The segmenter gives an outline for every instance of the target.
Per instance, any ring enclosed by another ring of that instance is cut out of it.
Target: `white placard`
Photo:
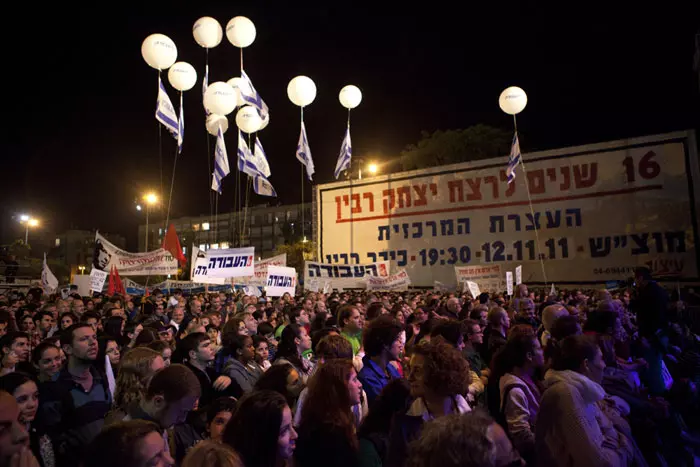
[[[522,265],[520,265],[515,268],[515,271],[516,285],[520,285],[522,282]]]
[[[458,283],[463,283],[470,281],[477,283],[482,290],[490,292],[501,292],[503,288],[502,283],[501,265],[488,265],[486,266],[462,266],[454,268],[456,277]]]
[[[255,272],[253,276],[248,276],[236,277],[233,282],[236,284],[264,287],[266,285],[267,277],[267,270],[268,266],[287,266],[287,253],[282,253],[284,254],[274,256],[270,258],[264,259],[255,262],[254,270]]]
[[[360,265],[336,265],[313,262],[305,262],[304,269],[304,284],[313,284],[320,289],[325,282],[330,282],[331,288],[336,289],[365,288],[365,276],[387,277],[389,274],[389,261],[376,262],[376,263]],[[314,279],[319,279],[319,283],[313,283]]]
[[[265,287],[266,295],[270,297],[279,297],[287,293],[294,297],[297,281],[297,274],[295,268],[290,267],[272,266],[267,267],[268,274]]]
[[[250,286],[250,285],[244,287],[244,292],[246,295],[260,297],[262,294],[258,286]]]
[[[465,282],[471,294],[474,299],[478,298],[481,293],[479,286],[476,282],[471,281],[467,281]]]
[[[200,250],[198,247],[192,246],[192,254],[190,274],[190,278],[195,282],[205,284],[222,285],[226,283],[226,278],[211,277],[206,274],[206,271],[208,263],[205,250]]]
[[[108,272],[101,271],[93,267],[90,274],[90,290],[95,291],[101,293],[103,290],[105,282],[108,276]]]
[[[158,249],[153,251],[142,253],[131,253],[121,249],[111,243],[104,237],[96,233],[92,268],[109,272],[114,265],[119,272],[120,276],[151,275],[166,275],[171,274],[176,275],[178,270],[177,259],[173,258],[172,254],[164,249]]]
[[[370,276],[366,277],[367,290],[376,290],[399,291],[405,291],[411,283],[410,278],[405,269],[401,269],[396,274],[392,274],[385,277],[380,277]]]
[[[514,289],[513,280],[513,272],[511,271],[507,271],[506,274],[506,280],[507,292],[508,296],[513,296],[513,287]]]
[[[224,249],[211,249],[205,252],[204,258],[201,257],[201,250],[194,268],[194,274],[192,278],[194,282],[201,282],[201,278],[205,277],[216,278],[228,278],[254,275],[254,247],[244,247],[246,248]]]
[[[544,284],[544,278],[539,263],[541,257],[545,261],[547,282],[603,282],[629,278],[637,266],[648,266],[654,275],[699,281],[695,239],[699,230],[694,210],[698,200],[691,195],[690,188],[700,186],[696,137],[690,132],[677,132],[532,153],[524,151],[522,155],[527,164],[527,176],[518,167],[516,180],[509,184],[505,175],[507,154],[491,159],[382,175],[361,181],[342,181],[317,185],[314,206],[319,260],[329,264],[360,264],[389,259],[393,270],[406,268],[414,286],[432,287],[435,280],[451,284],[454,266],[495,265],[511,271],[519,264],[528,267],[528,282]],[[532,201],[531,212],[526,187],[527,180]]]
[[[325,281],[323,287],[323,292],[324,294],[328,294],[332,292],[332,289],[330,281]]]

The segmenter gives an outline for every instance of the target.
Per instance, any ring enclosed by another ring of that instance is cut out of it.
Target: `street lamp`
[[[78,268],[81,272],[81,275],[84,275],[84,272],[86,268],[84,265],[79,265]]]
[[[369,174],[376,175],[378,171],[378,165],[375,163],[370,163],[368,167]]]
[[[33,218],[32,218],[28,215],[25,214],[20,216],[20,223],[26,224],[25,225],[25,245],[29,244],[28,243],[28,238],[29,228],[32,227],[36,227],[39,225],[39,221],[37,219]]]
[[[148,192],[150,193],[145,194],[142,198],[145,203],[146,219],[145,246],[145,250],[143,251],[148,251],[148,244],[149,222],[149,214],[150,208],[158,203],[158,198],[156,194],[152,192]],[[137,210],[141,210],[141,205],[137,205]]]

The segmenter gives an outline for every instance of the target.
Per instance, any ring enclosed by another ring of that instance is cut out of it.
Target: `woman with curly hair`
[[[408,378],[411,394],[415,399],[406,413],[395,417],[390,437],[390,444],[387,462],[391,466],[404,466],[408,444],[419,436],[425,422],[450,414],[471,412],[471,409],[463,395],[468,393],[471,378],[468,364],[459,351],[440,337],[436,337],[431,342],[422,343],[415,347],[410,361]]]
[[[105,419],[105,425],[122,420],[133,405],[138,403],[144,396],[151,377],[159,370],[164,368],[165,364],[159,352],[145,347],[137,347],[125,353],[121,360],[120,370],[117,377],[112,410],[108,413]]]
[[[355,418],[351,408],[360,402],[362,386],[350,359],[334,359],[326,362],[320,366],[310,381],[307,399],[302,409],[301,422],[298,428],[299,436],[295,453],[295,467],[311,467],[332,465],[338,467],[358,465],[358,442],[355,432]]]

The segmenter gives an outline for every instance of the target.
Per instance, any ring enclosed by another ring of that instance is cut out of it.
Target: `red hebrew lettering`
[[[536,169],[538,170],[528,171],[527,175],[530,194],[541,194],[545,193],[546,189],[544,171],[543,169]]]
[[[411,186],[403,186],[405,187],[400,187],[396,189],[396,191],[398,198],[398,202],[399,208],[411,207]]]
[[[449,180],[448,183],[448,188],[450,192],[450,203],[459,202],[464,202],[463,185],[463,180]]]
[[[416,198],[413,203],[414,206],[423,206],[427,205],[427,200],[426,195],[427,185],[413,185],[416,194]]]
[[[467,201],[478,201],[482,200],[482,195],[480,190],[481,180],[480,176],[475,179],[466,179],[467,184],[472,191],[471,193],[467,194]]]
[[[353,206],[351,210],[352,214],[357,214],[362,213],[362,210],[360,202],[360,195],[358,194],[352,194],[351,199],[352,197]]]
[[[597,179],[597,164],[598,163],[594,162],[590,164],[577,164],[573,166],[574,180],[576,188],[588,188],[592,186],[596,183]]]
[[[370,212],[374,212],[374,197],[372,192],[366,192],[362,194],[363,199],[369,199]]]
[[[341,198],[340,196],[336,196],[335,198],[337,214],[337,220],[341,220],[342,219],[341,210]]]
[[[498,180],[496,176],[485,176],[484,179],[485,184],[492,184],[492,195],[494,199],[498,199],[499,197],[499,186]]]
[[[511,184],[507,184],[507,189],[505,192],[506,197],[510,197],[514,194],[516,185],[516,183],[509,183]],[[500,170],[499,178],[502,183],[507,183],[507,178],[506,171],[504,170]]]
[[[395,208],[395,193],[394,189],[383,190],[383,197],[384,197],[383,201],[384,213],[387,213]]]

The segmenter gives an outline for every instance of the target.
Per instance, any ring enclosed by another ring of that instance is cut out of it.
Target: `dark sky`
[[[73,10],[60,4],[39,8],[27,2],[6,18],[3,35],[4,89],[4,134],[0,141],[4,182],[1,186],[3,231],[8,232],[14,212],[30,211],[43,220],[45,230],[58,231],[72,227],[122,233],[135,248],[136,226],[143,220],[134,208],[134,199],[148,188],[159,188],[158,126],[153,116],[157,91],[156,71],[146,65],[139,50],[144,37],[157,31],[172,37],[178,48],[178,59],[192,63],[199,73],[197,86],[185,94],[186,141],[176,171],[172,216],[208,214],[210,177],[201,89],[205,52],[193,40],[190,28],[199,16],[213,16],[225,26],[231,17],[244,14],[255,22],[258,34],[255,43],[244,52],[245,68],[271,110],[271,125],[261,133],[281,204],[299,201],[300,167],[294,156],[299,129],[299,111],[286,97],[287,82],[299,73],[312,77],[319,88],[316,100],[304,113],[316,171],[315,182],[330,182],[344,131],[345,112],[336,99],[341,86],[352,83],[363,89],[363,102],[353,113],[352,133],[354,154],[389,159],[419,139],[421,130],[463,128],[479,122],[510,129],[512,120],[498,109],[497,96],[508,85],[519,85],[527,91],[530,103],[519,119],[524,152],[698,127],[700,110],[697,76],[693,71],[693,37],[699,31],[697,2],[684,2],[686,9],[655,5],[646,11],[637,4],[634,11],[611,11],[614,1],[582,9],[559,3],[557,7],[534,6],[535,2],[491,2],[486,6],[451,6],[437,2],[383,6],[384,2],[195,2],[139,2],[102,3]],[[210,83],[239,75],[238,50],[226,40],[210,52]],[[163,132],[164,178],[168,187],[176,142]],[[229,210],[233,202],[233,178],[226,179],[219,210]],[[228,131],[226,140],[233,169],[236,144],[234,131]],[[171,99],[176,103],[177,93],[166,83]]]

